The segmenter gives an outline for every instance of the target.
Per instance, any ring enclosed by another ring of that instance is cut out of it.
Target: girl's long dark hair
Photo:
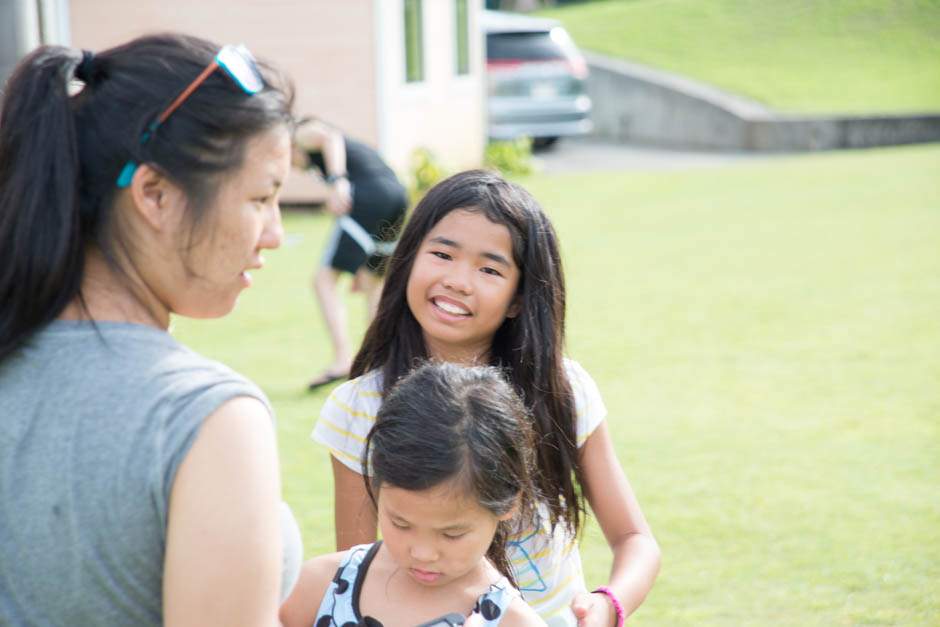
[[[411,491],[423,491],[452,480],[460,495],[478,503],[498,518],[516,510],[512,517],[499,523],[486,555],[500,572],[515,583],[507,555],[507,544],[510,536],[531,524],[538,499],[535,483],[533,433],[526,408],[498,369],[491,367],[464,368],[454,364],[427,364],[418,368],[400,381],[386,396],[367,439],[365,466],[371,465],[371,473],[365,474],[366,487],[374,504],[383,485]]]
[[[113,267],[123,272],[120,261],[134,245],[118,225],[112,212],[120,170],[129,160],[150,165],[178,184],[186,195],[191,234],[196,232],[226,175],[242,165],[247,141],[278,124],[289,124],[292,90],[271,68],[264,68],[265,84],[263,91],[249,96],[222,70],[213,72],[144,144],[141,140],[143,132],[211,61],[220,47],[208,41],[183,35],[165,34],[139,38],[95,55],[57,46],[43,46],[24,58],[8,81],[0,111],[0,362],[80,295],[86,248],[97,247]],[[69,90],[74,78],[84,85],[74,96]]]
[[[494,337],[490,355],[491,364],[505,369],[511,383],[521,392],[535,424],[539,490],[549,507],[553,525],[562,521],[574,534],[580,530],[585,501],[579,487],[583,477],[576,440],[574,400],[563,362],[565,302],[565,286],[558,241],[550,221],[531,194],[490,171],[470,170],[454,175],[431,188],[416,207],[391,258],[378,309],[351,368],[351,377],[359,376],[375,368],[383,371],[385,393],[420,360],[429,358],[421,329],[406,303],[406,288],[417,251],[427,234],[449,212],[460,209],[480,212],[493,222],[508,227],[512,240],[514,260],[521,274],[518,290],[521,306],[519,316],[506,319]]]

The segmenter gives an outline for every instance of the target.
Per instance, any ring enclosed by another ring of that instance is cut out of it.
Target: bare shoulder
[[[257,617],[269,617],[276,611],[281,581],[282,551],[280,544],[280,485],[275,431],[266,406],[256,398],[242,396],[230,399],[205,419],[194,441],[176,471],[170,494],[163,586],[163,615],[167,624],[229,624],[237,618],[250,624]],[[211,535],[213,542],[205,542],[206,534]]]
[[[291,627],[295,625],[309,627],[315,619],[322,601],[329,587],[331,581],[347,552],[343,551],[315,557],[305,562],[301,570],[298,580],[287,599],[282,605],[279,612],[279,617],[284,627]]]
[[[500,622],[500,626],[511,627],[544,627],[545,623],[541,617],[520,597],[516,597],[512,602],[507,609],[504,617]]]
[[[312,558],[305,563],[302,568],[302,574],[306,574],[312,581],[325,580],[327,585],[332,579],[336,571],[343,560],[347,555],[349,551],[340,551],[335,553],[325,554]]]

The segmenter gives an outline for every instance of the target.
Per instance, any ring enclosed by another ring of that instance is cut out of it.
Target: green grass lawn
[[[561,237],[569,289],[568,352],[593,373],[605,398],[617,450],[664,552],[662,571],[650,596],[631,622],[638,625],[833,625],[878,624],[935,625],[940,621],[940,189],[936,176],[940,145],[769,159],[731,166],[681,171],[529,177],[524,181],[549,211]],[[326,340],[308,285],[330,220],[322,214],[295,213],[284,216],[289,239],[281,250],[272,252],[234,314],[220,321],[175,320],[174,335],[201,352],[223,360],[263,385],[277,409],[285,495],[301,522],[308,556],[333,549],[331,476],[327,454],[308,438],[326,393],[306,394],[304,384],[328,359]],[[611,561],[597,528],[588,529],[583,549],[588,585],[601,584]],[[362,300],[355,301],[357,334],[363,329]]]
[[[940,0],[608,0],[567,5],[541,13],[561,19],[582,48],[678,72],[761,101],[782,111],[809,112],[899,112],[940,110]]]

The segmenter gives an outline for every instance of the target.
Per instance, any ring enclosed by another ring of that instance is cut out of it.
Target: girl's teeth
[[[459,315],[466,315],[467,313],[465,310],[452,304],[445,302],[436,302],[435,304],[440,308],[445,311],[452,314]]]

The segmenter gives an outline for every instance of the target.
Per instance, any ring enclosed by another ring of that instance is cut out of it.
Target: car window
[[[551,38],[548,32],[536,32],[534,33],[504,33],[487,35],[487,60],[544,60],[567,59],[564,49]]]

